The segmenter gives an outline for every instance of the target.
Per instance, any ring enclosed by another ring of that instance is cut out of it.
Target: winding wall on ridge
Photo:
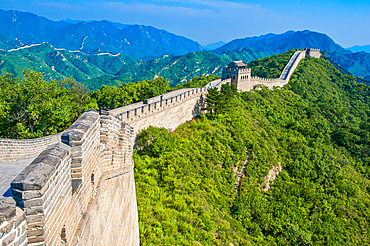
[[[39,139],[23,140],[0,139],[0,151],[4,153],[0,158],[17,159],[23,148],[27,149],[23,157],[39,156],[17,176],[11,184],[13,198],[0,198],[0,245],[84,245],[139,245],[139,231],[132,154],[136,134],[150,125],[174,129],[179,125],[195,117],[205,105],[204,98],[208,88],[220,88],[222,84],[231,83],[231,80],[214,80],[202,88],[184,89],[172,92],[138,103],[106,112],[87,111],[63,133]],[[285,85],[299,62],[305,55],[305,50],[294,54],[278,79],[270,80],[254,77],[245,85],[245,90],[253,89],[258,83],[271,87]]]

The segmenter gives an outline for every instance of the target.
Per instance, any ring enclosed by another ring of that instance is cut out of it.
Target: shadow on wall
[[[194,118],[200,115],[200,114],[202,110],[205,106],[205,96],[203,95],[201,95],[199,100],[198,100],[194,106],[193,110],[192,111],[192,115],[193,117],[191,118]]]

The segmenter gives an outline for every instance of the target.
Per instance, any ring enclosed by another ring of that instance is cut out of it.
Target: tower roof
[[[234,61],[229,64],[228,67],[232,68],[236,68],[245,67],[248,65],[241,60],[239,61]]]

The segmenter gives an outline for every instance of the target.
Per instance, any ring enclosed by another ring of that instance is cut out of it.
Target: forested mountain
[[[9,50],[7,51],[0,51],[0,74],[12,73],[17,76],[21,75],[25,69],[29,69],[43,73],[45,79],[50,80],[57,80],[71,77],[79,81],[97,77],[104,75],[117,73],[125,64],[139,61],[139,59],[122,54],[118,54],[114,55],[109,53],[102,53],[97,51],[89,54],[85,54],[79,51],[73,52],[63,49],[57,49],[47,43],[37,44]]]
[[[137,147],[134,152],[136,189],[139,215],[140,241],[142,245],[301,245],[370,245],[370,132],[370,86],[356,82],[354,76],[341,74],[329,61],[309,57],[302,60],[285,87],[271,91],[261,86],[258,90],[238,93],[232,86],[224,85],[221,90],[210,89],[205,99],[208,103],[206,111],[197,118],[180,126],[174,131],[162,128],[149,127],[138,135]],[[102,107],[113,108],[162,94],[172,90],[167,81],[162,78],[117,86],[106,86],[94,92],[85,90],[73,81],[61,82],[46,82],[36,72],[27,72],[21,80],[8,75],[0,77],[0,131],[1,137],[29,138],[37,137],[62,131],[85,110]],[[275,77],[283,68],[294,50],[283,54],[257,60],[248,64],[257,76]],[[207,78],[195,78],[183,85],[200,87],[215,79],[214,75]],[[235,183],[243,165],[245,169],[240,182]]]
[[[270,34],[233,40],[211,52],[215,54],[197,52],[205,49],[198,43],[187,38],[172,34],[164,30],[160,30],[150,26],[121,24],[108,21],[90,21],[86,22],[64,21],[54,21],[29,13],[0,10],[0,50],[16,49],[21,46],[47,42],[57,48],[72,51],[80,51],[86,54],[81,56],[85,64],[81,63],[71,55],[63,55],[71,57],[68,64],[62,59],[57,65],[49,63],[41,57],[43,63],[51,68],[44,67],[37,58],[23,57],[18,56],[13,59],[2,58],[1,72],[11,72],[17,75],[25,68],[31,68],[45,73],[46,79],[56,79],[72,76],[79,81],[87,80],[85,82],[89,88],[94,89],[100,88],[102,84],[115,85],[143,79],[151,79],[156,75],[162,76],[170,80],[171,85],[175,85],[187,80],[195,75],[200,76],[213,73],[219,75],[222,69],[231,60],[243,60],[247,62],[259,58],[281,53],[293,49],[310,47],[319,48],[326,51],[327,55],[346,70],[356,76],[360,76],[366,79],[370,79],[370,65],[369,54],[364,52],[353,53],[337,44],[327,35],[307,30],[301,31],[289,31],[282,34]],[[96,53],[96,51],[103,53],[120,54],[118,59],[101,59],[96,56],[88,56],[89,53]],[[147,62],[137,63],[141,60],[128,57],[126,56],[137,57]],[[128,66],[122,66],[133,62],[138,64]],[[217,46],[222,43],[211,44]]]
[[[282,34],[275,34],[271,33],[266,35],[262,35],[257,37],[249,37],[242,39],[236,39],[214,50],[215,54],[221,54],[227,51],[237,50],[244,47],[252,47],[258,50],[266,52],[270,54],[278,54],[293,49],[318,48],[322,51],[325,51],[329,57],[356,76],[360,76],[365,77],[370,76],[370,64],[369,54],[364,52],[354,53],[342,47],[325,34],[315,32],[307,30],[302,31],[289,31]]]
[[[168,79],[171,86],[175,86],[188,80],[195,76],[205,76],[210,74],[221,75],[223,67],[234,60],[244,60],[245,62],[249,62],[258,58],[265,57],[270,54],[266,52],[261,52],[252,48],[244,48],[236,51],[225,52],[225,54],[217,55],[207,51],[190,53],[182,56],[165,56],[155,59],[138,63],[129,64],[125,66],[114,76],[105,76],[85,81],[82,83],[94,88],[99,88],[103,84],[116,84],[112,81],[132,82],[147,79],[152,79],[157,76],[161,76]]]
[[[21,46],[23,45],[19,42],[15,40],[13,40],[1,33],[0,34],[0,49],[6,51],[6,50],[16,48]]]
[[[343,75],[324,59],[309,58],[302,60],[285,88],[272,91],[267,89],[238,93],[226,85],[220,92],[212,90],[205,99],[210,102],[208,113],[195,120],[182,125],[172,132],[166,129],[152,128],[142,131],[138,138],[138,150],[135,154],[135,176],[139,214],[141,245],[148,245],[288,245],[368,245],[370,241],[370,172],[369,133],[370,87],[356,83],[353,76]],[[280,55],[255,61],[253,70],[258,70],[258,66],[270,67],[273,77],[276,69],[284,67]],[[240,188],[235,188],[236,176],[245,162],[246,166]],[[282,167],[275,180],[271,181],[273,167]]]
[[[206,110],[197,118],[178,127],[175,131],[151,127],[141,132],[137,139],[137,147],[134,153],[136,187],[139,217],[140,245],[366,245],[370,244],[370,123],[370,86],[357,82],[354,76],[341,74],[328,60],[308,57],[302,60],[285,87],[271,91],[261,86],[258,90],[238,93],[232,86],[224,85],[221,90],[210,89],[205,99],[208,103]],[[0,77],[0,131],[1,137],[30,138],[59,132],[65,129],[84,111],[101,107],[114,108],[159,95],[172,90],[167,81],[162,78],[117,86],[104,86],[98,90],[89,92],[73,81],[61,82],[55,81],[47,82],[42,79],[40,74],[28,71],[22,80],[8,75]],[[281,71],[294,50],[283,54],[256,60],[249,65],[257,76],[274,77]],[[212,76],[192,79],[181,87],[202,86],[216,78]],[[236,184],[236,178],[242,170],[245,166],[241,181]],[[272,170],[279,171],[271,174]]]
[[[148,26],[140,25],[127,25],[105,21],[97,21],[73,23],[62,21],[52,21],[34,14],[17,11],[8,11],[0,10],[0,32],[13,40],[17,40],[26,45],[38,43],[47,42],[58,48],[65,48],[69,50],[78,50],[87,53],[99,49],[113,53],[122,53],[142,59],[151,59],[165,55],[182,55],[191,52],[203,50],[200,44],[190,39]]]

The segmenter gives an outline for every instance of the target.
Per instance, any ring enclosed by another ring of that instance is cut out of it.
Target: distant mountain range
[[[285,52],[292,49],[302,49],[308,47],[318,48],[327,53],[328,57],[350,73],[356,76],[361,76],[365,79],[370,80],[370,54],[363,51],[355,53],[336,44],[328,35],[307,30],[301,31],[290,31],[280,34],[269,34],[241,39],[236,39],[226,44],[221,41],[207,45],[203,48],[200,44],[187,38],[148,26],[138,25],[130,25],[107,21],[76,21],[70,20],[52,21],[34,14],[16,11],[8,11],[0,10],[0,74],[10,72],[19,76],[24,69],[29,68],[44,73],[46,79],[59,79],[72,77],[79,81],[83,81],[92,89],[100,88],[102,84],[118,85],[122,83],[147,79],[151,79],[155,76],[162,76],[169,79],[173,86],[191,78],[195,75],[199,76],[213,73],[219,75],[223,67],[232,60],[242,60],[249,62],[255,59]],[[367,46],[350,48],[354,51],[358,49],[366,50]],[[208,52],[204,49],[213,49]]]
[[[330,58],[347,70],[352,74],[356,76],[361,76],[366,79],[370,78],[370,53],[360,52],[354,53],[344,48],[333,41],[330,37],[325,34],[315,32],[307,30],[302,31],[290,31],[280,34],[272,34],[274,33],[253,37],[249,37],[242,39],[236,39],[212,51],[217,54],[222,54],[227,51],[234,50],[234,51],[246,47],[253,47],[254,49],[272,54],[279,54],[292,49],[314,48],[318,48],[322,51],[325,51]]]
[[[9,38],[18,41],[20,45],[26,45],[38,43],[47,42],[58,48],[65,48],[71,50],[78,50],[87,53],[98,49],[113,53],[122,53],[142,59],[146,60],[151,59],[165,55],[183,55],[192,52],[205,50],[200,44],[187,38],[170,33],[164,30],[160,30],[150,26],[138,25],[127,25],[106,21],[96,21],[72,23],[65,21],[52,21],[34,14],[17,11],[8,11],[0,10],[0,32]],[[0,42],[0,49],[7,50],[9,46],[3,46]],[[20,47],[16,43],[13,48]]]
[[[324,50],[329,53],[337,52],[345,54],[346,53],[352,53],[345,49],[338,44],[337,44],[329,37],[325,34],[315,32],[307,30],[302,31],[289,31],[282,34],[269,34],[256,37],[249,37],[242,39],[236,39],[216,49],[214,53],[220,54],[228,50],[236,50],[240,48],[247,47],[252,47],[260,51],[273,52],[276,54],[282,53],[292,49],[315,48],[319,48],[323,51]]]
[[[364,51],[365,52],[370,53],[370,45],[365,45],[361,46],[358,45],[348,48],[347,49],[353,52],[360,52]]]
[[[213,50],[218,48],[227,43],[224,43],[226,42],[220,41],[218,42],[212,43],[202,46],[207,50]]]

